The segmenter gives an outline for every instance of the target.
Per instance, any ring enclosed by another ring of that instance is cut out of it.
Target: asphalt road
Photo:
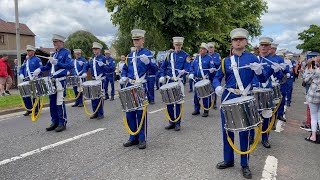
[[[218,110],[210,110],[209,117],[192,116],[193,106],[193,93],[186,93],[186,101],[182,119],[182,128],[180,132],[168,131],[163,128],[169,123],[166,119],[159,91],[155,91],[157,104],[148,106],[148,136],[147,149],[141,150],[136,147],[124,148],[122,143],[127,141],[129,136],[123,124],[119,99],[116,97],[115,101],[105,101],[105,118],[101,120],[90,120],[82,108],[73,108],[69,105],[67,106],[68,116],[67,130],[61,133],[51,132],[46,132],[45,128],[50,124],[50,114],[46,108],[42,113],[40,119],[36,122],[31,122],[30,117],[23,117],[22,113],[18,113],[0,117],[0,179],[137,179],[243,179],[239,159],[240,155],[235,154],[235,167],[223,170],[216,169],[215,165],[223,159],[220,114]],[[270,173],[274,179],[285,180],[289,179],[306,180],[320,179],[320,153],[318,144],[313,144],[304,140],[309,133],[298,128],[305,119],[304,90],[299,80],[295,85],[292,105],[287,110],[286,116],[288,120],[285,124],[278,124],[277,131],[284,129],[279,132],[272,131],[270,139],[271,149],[264,148],[260,142],[250,157],[250,166],[254,179],[269,179],[264,173]],[[274,157],[277,161],[270,164],[266,165],[267,157]]]

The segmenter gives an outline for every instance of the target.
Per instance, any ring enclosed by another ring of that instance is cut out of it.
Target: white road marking
[[[162,108],[157,110],[149,112],[147,113],[152,114],[158,112],[159,112],[165,109],[166,108]]]
[[[30,156],[34,154],[39,153],[46,150],[50,149],[63,144],[76,140],[81,138],[98,132],[101,131],[105,130],[107,128],[98,128],[98,129],[82,134],[78,135],[68,139],[61,141],[60,141],[56,143],[45,146],[41,148],[36,149],[31,151],[9,159],[6,159],[0,162],[0,166],[15,161],[19,159],[26,158],[24,157]]]
[[[261,180],[276,180],[277,173],[278,159],[273,156],[268,156],[265,162],[265,164],[264,169],[262,173],[262,177]]]

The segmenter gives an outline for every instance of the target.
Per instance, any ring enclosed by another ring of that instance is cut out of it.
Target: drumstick
[[[145,56],[136,56],[134,57],[127,57],[130,58],[140,58]],[[145,57],[151,58],[154,56],[147,56]]]
[[[242,66],[237,69],[250,68],[250,65],[244,65],[246,66]],[[259,63],[262,65],[267,65],[269,63]],[[231,67],[230,66],[230,68],[231,68]]]
[[[35,56],[47,59],[49,59],[49,57],[39,55],[35,55]]]

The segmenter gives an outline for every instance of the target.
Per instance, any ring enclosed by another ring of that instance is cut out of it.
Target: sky
[[[19,21],[26,24],[36,35],[36,47],[52,47],[51,38],[53,34],[60,34],[66,37],[77,30],[85,30],[90,32],[110,46],[116,35],[117,28],[111,24],[110,13],[108,13],[103,0],[23,0],[19,0]],[[268,12],[263,15],[261,19],[261,23],[263,27],[261,36],[268,36],[273,38],[275,43],[279,44],[279,49],[285,49],[298,53],[302,51],[296,49],[296,45],[302,42],[298,40],[298,33],[308,28],[312,24],[320,25],[319,19],[320,15],[318,0],[311,0],[307,1],[303,0],[266,0],[268,4]],[[0,0],[0,19],[15,22],[14,0]],[[258,44],[258,38],[252,40],[253,45]]]

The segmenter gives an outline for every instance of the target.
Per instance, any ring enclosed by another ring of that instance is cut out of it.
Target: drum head
[[[222,103],[222,105],[226,105],[237,104],[241,102],[249,101],[254,99],[254,97],[252,96],[242,96],[240,97],[228,100]]]
[[[100,84],[102,82],[95,80],[89,80],[91,81],[87,81],[83,83],[83,86],[95,86]]]
[[[252,92],[269,92],[273,90],[271,89],[267,88],[269,89],[261,88],[256,88],[258,89],[253,89]]]
[[[22,82],[17,85],[20,86],[29,85],[29,81],[24,81],[26,82]]]
[[[205,85],[210,84],[210,81],[207,79],[205,79],[200,81],[196,83],[195,82],[195,87],[203,87]]]
[[[280,84],[276,82],[272,82],[272,87],[280,86]]]
[[[179,85],[178,82],[173,82],[166,84],[160,87],[160,90],[171,89],[171,88]]]

